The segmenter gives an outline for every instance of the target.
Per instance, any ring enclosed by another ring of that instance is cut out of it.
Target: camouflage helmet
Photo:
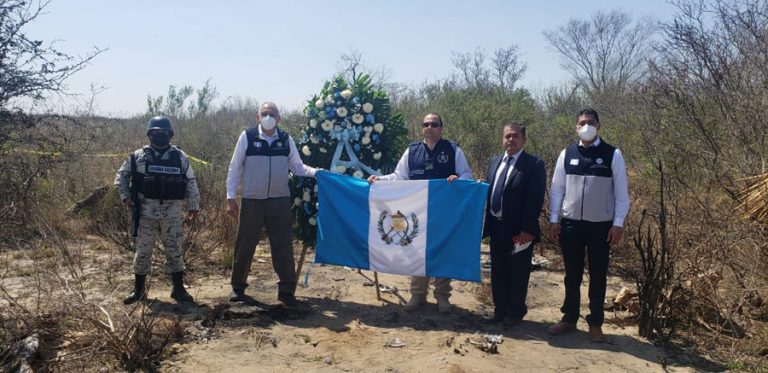
[[[164,116],[155,116],[148,121],[147,134],[152,130],[158,130],[156,129],[164,130],[168,130],[172,136],[174,134],[173,127],[170,119]]]

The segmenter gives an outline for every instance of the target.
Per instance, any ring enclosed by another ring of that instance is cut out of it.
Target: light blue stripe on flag
[[[316,262],[340,265],[364,269],[369,269],[368,241],[369,221],[368,201],[369,185],[367,181],[346,176],[342,176],[326,172],[318,172],[316,176],[318,180],[318,221],[322,221],[323,237],[318,234],[316,246]]]
[[[469,180],[455,180],[450,183],[443,179],[429,181],[429,192],[428,213],[430,217],[427,226],[426,271],[428,276],[458,279],[480,282],[480,244],[482,237],[482,228],[488,185]]]
[[[488,184],[467,180],[456,180],[449,184],[446,180],[400,181],[378,181],[371,187],[366,181],[321,171],[317,176],[319,193],[318,226],[323,232],[318,231],[316,262],[340,265],[395,274],[450,278],[480,282],[480,245],[483,217],[488,188]]]

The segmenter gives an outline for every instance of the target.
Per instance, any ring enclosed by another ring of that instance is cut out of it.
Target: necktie
[[[494,214],[498,214],[501,210],[501,199],[508,171],[514,157],[508,157],[505,165],[501,173],[495,182],[495,184],[491,200],[491,209]]]

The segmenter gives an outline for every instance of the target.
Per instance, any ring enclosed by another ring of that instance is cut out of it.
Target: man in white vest
[[[565,298],[561,311],[563,315],[561,321],[548,328],[548,332],[554,335],[575,331],[580,309],[580,290],[585,264],[585,255],[589,265],[589,313],[586,317],[589,327],[590,339],[594,342],[606,342],[601,326],[604,320],[604,303],[610,246],[618,244],[622,236],[624,220],[630,208],[626,167],[621,151],[602,140],[598,135],[600,125],[598,112],[586,107],[577,114],[576,131],[581,140],[569,146],[561,152],[556,162],[550,192],[550,238],[555,241],[559,239],[565,267]]]

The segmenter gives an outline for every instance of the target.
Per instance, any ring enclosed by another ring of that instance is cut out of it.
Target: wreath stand
[[[310,246],[311,245],[303,244],[298,264],[296,272],[296,280],[298,284],[301,278],[301,273],[306,254],[307,251]],[[382,301],[379,285],[378,277],[378,273],[375,271],[373,271],[374,277],[373,281],[376,292],[377,300]],[[361,269],[357,269],[357,273],[364,277],[368,278],[363,274]]]

